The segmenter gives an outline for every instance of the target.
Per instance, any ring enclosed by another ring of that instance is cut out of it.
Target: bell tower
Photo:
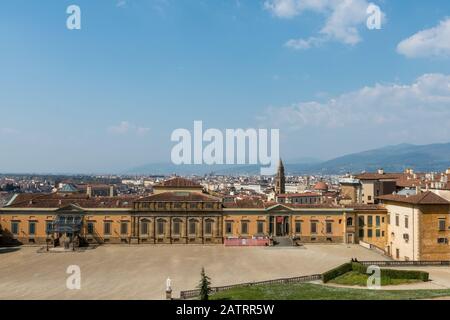
[[[280,159],[277,174],[276,178],[275,179],[275,193],[278,194],[284,194],[285,192],[285,175],[284,166],[282,161],[280,157]]]

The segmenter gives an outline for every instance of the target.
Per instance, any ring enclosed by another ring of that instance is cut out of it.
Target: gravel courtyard
[[[386,260],[381,255],[357,245],[310,245],[300,248],[275,248],[271,247],[247,248],[215,246],[153,245],[128,246],[122,245],[109,245],[82,252],[68,253],[37,253],[38,247],[23,247],[14,252],[0,253],[0,299],[165,299],[165,282],[168,276],[172,279],[173,296],[178,298],[180,290],[187,290],[195,288],[200,278],[200,272],[203,265],[215,286],[321,273],[355,257],[361,260]],[[70,290],[66,288],[66,280],[70,275],[65,272],[70,265],[78,265],[81,269],[81,290]]]

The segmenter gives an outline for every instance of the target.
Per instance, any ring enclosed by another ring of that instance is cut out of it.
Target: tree
[[[201,275],[201,279],[199,284],[198,287],[200,290],[200,299],[203,300],[208,300],[211,289],[210,284],[211,286],[210,278],[206,275],[204,267],[202,267]]]

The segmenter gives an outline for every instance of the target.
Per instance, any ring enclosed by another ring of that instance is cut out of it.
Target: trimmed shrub
[[[322,274],[322,279],[324,283],[328,282],[333,279],[348,272],[352,271],[352,264],[350,263],[346,263],[342,265],[326,272]]]
[[[367,267],[359,263],[352,262],[351,265],[352,263],[352,271],[356,271],[363,274],[366,274],[367,270]]]
[[[381,269],[381,276],[384,277],[394,279],[416,279],[424,281],[429,281],[429,273],[422,271],[401,270],[389,269]],[[352,270],[363,274],[367,274],[367,267],[359,263],[351,262]]]

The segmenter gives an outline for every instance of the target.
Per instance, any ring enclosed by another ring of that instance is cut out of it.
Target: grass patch
[[[212,300],[401,300],[424,299],[450,296],[450,289],[440,290],[375,290],[331,287],[317,284],[304,283],[302,284],[289,284],[265,285],[236,288],[214,294],[209,298]]]
[[[363,274],[356,271],[350,271],[331,280],[328,282],[341,285],[358,286],[367,286],[367,280],[370,276],[367,274]],[[381,286],[392,285],[408,284],[413,283],[422,282],[422,280],[416,279],[396,279],[386,276],[381,276]]]

